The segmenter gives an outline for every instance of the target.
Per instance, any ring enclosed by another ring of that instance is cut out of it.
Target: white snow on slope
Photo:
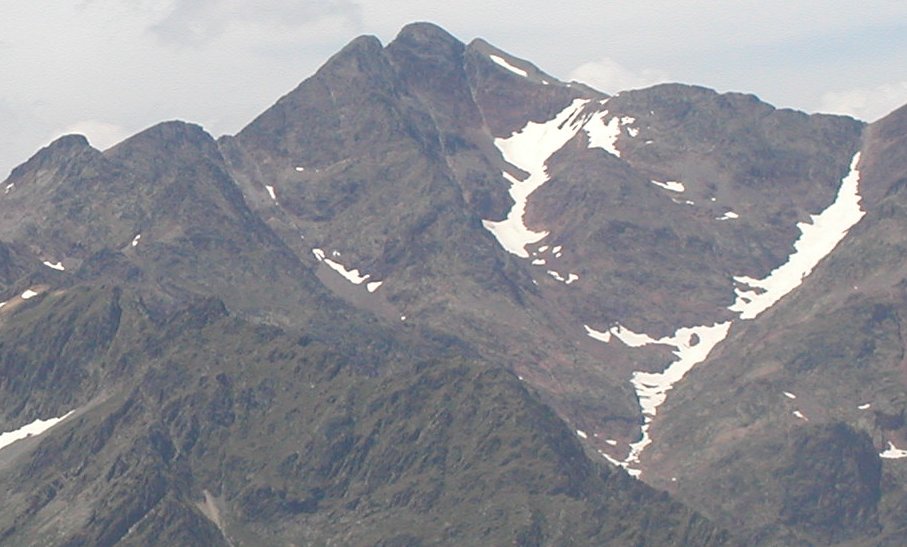
[[[131,244],[132,247],[136,247],[138,244],[142,236],[140,235],[142,234],[137,234],[132,241]]]
[[[21,294],[21,297],[23,300],[27,300],[32,298],[38,295],[39,293],[34,291],[30,289],[28,289]]]
[[[588,436],[584,431],[577,429],[576,432],[577,436],[582,437],[580,438],[587,439],[588,437]]]
[[[907,450],[902,450],[897,448],[893,443],[889,441],[887,449],[879,454],[880,457],[886,459],[896,459],[907,458]]]
[[[586,331],[588,336],[592,338],[606,343],[610,342],[612,335],[610,331],[603,332],[599,331],[593,329],[587,325],[583,325]]]
[[[326,258],[324,259],[324,263],[337,272],[353,284],[358,285],[370,278],[370,275],[361,275],[358,269],[347,270],[342,264]]]
[[[651,183],[656,185],[667,190],[680,193],[685,191],[685,187],[682,182],[674,181],[668,181],[662,182],[654,180],[651,180]]]
[[[797,398],[795,394],[785,391],[784,390],[783,395],[789,399],[793,399],[792,400]]]
[[[870,403],[866,403],[858,406],[858,410],[866,410],[870,408],[871,406],[871,404]]]
[[[61,262],[54,263],[49,261],[44,261],[43,264],[48,267],[59,271],[65,271],[65,269]]]
[[[594,114],[588,123],[584,126],[589,138],[589,148],[600,148],[617,157],[620,157],[620,151],[616,149],[616,143],[620,135],[620,120],[616,117],[612,117],[607,123],[603,120],[608,116],[608,111],[607,110]]]
[[[716,220],[721,220],[738,219],[739,215],[735,212],[731,211],[728,211],[721,216],[722,217],[717,217]]]
[[[326,257],[325,253],[322,249],[316,248],[312,249],[313,254],[318,261],[323,263],[338,273],[354,285],[359,285],[371,278],[369,274],[360,274],[359,269],[348,269],[342,264]],[[383,283],[383,281],[375,281],[366,284],[366,289],[371,293],[375,292]],[[340,252],[333,251],[332,256],[340,256]]]
[[[499,56],[495,55],[489,55],[492,61],[502,67],[514,73],[523,77],[527,77],[529,75],[526,71],[514,66]]]
[[[4,307],[5,306],[7,302],[0,302],[0,308]]]
[[[276,202],[277,198],[275,192],[274,187],[269,185],[265,185],[265,187],[268,193],[272,200]]]
[[[714,347],[727,336],[731,321],[708,326],[682,327],[671,336],[655,339],[644,333],[637,333],[620,325],[613,326],[606,332],[597,331],[584,324],[587,335],[608,344],[612,338],[616,338],[629,347],[637,348],[652,344],[657,344],[673,346],[676,358],[661,373],[654,373],[638,371],[633,373],[631,382],[636,392],[644,419],[640,440],[630,445],[630,451],[626,459],[620,463],[633,477],[640,477],[641,471],[630,466],[639,463],[639,455],[653,441],[648,433],[658,408],[666,400],[667,394],[693,367],[706,359]]]
[[[735,312],[739,312],[742,319],[753,319],[801,284],[802,280],[811,273],[814,267],[837,246],[852,226],[860,220],[865,213],[860,207],[861,196],[858,191],[860,174],[857,168],[860,158],[859,152],[853,156],[848,175],[843,179],[835,202],[817,215],[811,215],[811,223],[797,223],[802,235],[794,244],[795,252],[791,254],[787,262],[774,270],[765,279],[755,279],[745,276],[739,276],[732,278],[737,282],[750,288],[735,288],[737,296],[736,301],[728,309]]]
[[[630,445],[630,453],[625,461],[627,470],[631,471],[629,464],[639,463],[639,455],[652,441],[648,431],[660,405],[666,400],[667,394],[693,367],[706,359],[714,347],[727,336],[731,323],[730,321],[709,326],[684,327],[677,330],[672,336],[659,339],[655,343],[675,346],[674,354],[677,358],[662,373],[634,372],[631,382],[636,390],[644,418],[641,439]],[[638,470],[632,470],[637,472],[633,476],[639,476]]]
[[[660,343],[659,341],[643,333],[642,334],[636,333],[618,324],[609,329],[609,333],[617,338],[627,346],[635,348],[642,347],[647,345]]]
[[[504,220],[500,221],[483,220],[483,226],[492,233],[505,250],[523,258],[529,258],[524,246],[541,241],[549,232],[533,232],[524,225],[523,219],[529,195],[550,179],[545,165],[549,158],[575,136],[582,126],[582,120],[578,117],[582,109],[589,101],[584,99],[576,99],[550,121],[541,123],[529,122],[523,129],[507,138],[496,138],[494,143],[506,161],[529,174],[524,180],[520,180],[505,171],[502,176],[511,183],[509,194],[515,203]]]
[[[616,147],[617,141],[621,134],[620,128],[636,122],[635,118],[628,116],[618,118],[614,115],[607,123],[605,120],[609,113],[606,109],[591,116],[588,122],[584,124],[584,129],[587,133],[589,138],[589,148],[600,148],[617,157],[621,157],[621,153]],[[635,128],[627,128],[627,132],[630,136],[634,137],[638,135],[639,130]]]
[[[11,190],[15,188],[15,183],[10,183],[5,187],[4,194],[8,194]]]
[[[39,435],[52,427],[72,414],[72,410],[70,412],[58,418],[53,418],[46,420],[37,420],[14,431],[4,433],[0,434],[0,450],[13,443],[19,440],[26,438],[30,436]]]

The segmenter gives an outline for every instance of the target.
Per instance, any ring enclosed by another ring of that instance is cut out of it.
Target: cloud
[[[358,26],[360,18],[358,5],[351,0],[292,1],[278,0],[260,0],[253,2],[245,0],[174,0],[169,12],[148,29],[162,41],[182,45],[200,45],[218,37],[232,27],[249,25],[267,28],[293,28],[305,26],[326,19],[339,19],[353,26]]]
[[[849,115],[867,121],[874,121],[907,103],[907,81],[883,84],[873,87],[863,87],[840,91],[825,92],[821,97],[819,111],[823,112]]]
[[[596,61],[584,63],[570,72],[569,78],[605,92],[612,93],[625,90],[641,88],[669,81],[668,75],[658,70],[650,69],[644,69],[636,71],[627,68],[610,58],[606,58]]]
[[[48,139],[49,142],[64,135],[75,134],[82,134],[87,138],[92,146],[100,150],[104,150],[118,143],[132,134],[124,128],[118,125],[96,120],[83,120],[70,125],[62,129],[52,133],[52,138]]]

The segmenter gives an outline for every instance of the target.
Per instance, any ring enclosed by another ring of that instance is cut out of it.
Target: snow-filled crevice
[[[507,61],[501,57],[496,55],[489,55],[490,59],[495,63],[500,66],[513,73],[523,77],[528,77],[528,73],[524,70],[517,67],[511,64]]]
[[[587,110],[590,99],[577,98],[551,120],[544,122],[529,122],[520,130],[505,138],[496,138],[494,142],[506,162],[529,174],[523,180],[506,170],[501,174],[510,185],[509,193],[514,203],[506,218],[500,221],[483,220],[484,227],[490,231],[505,250],[523,258],[529,258],[526,246],[540,241],[548,235],[547,231],[536,232],[529,229],[523,221],[529,196],[550,179],[546,164],[552,156],[581,131],[586,131],[588,138],[588,148],[599,148],[616,157],[621,157],[616,145],[621,133],[621,128],[636,122],[634,117],[610,115],[608,110],[593,112]],[[608,101],[601,101],[602,106]]]
[[[13,443],[19,440],[32,436],[40,435],[58,423],[70,416],[73,411],[71,411],[58,418],[51,418],[47,420],[37,420],[16,430],[0,434],[0,450]]]
[[[549,158],[577,134],[584,124],[580,112],[589,101],[585,99],[574,99],[571,104],[549,121],[540,123],[530,122],[519,131],[506,138],[498,138],[493,142],[508,163],[529,174],[522,180],[505,171],[502,176],[510,183],[509,194],[515,203],[503,221],[483,220],[483,226],[492,233],[504,249],[511,253],[524,258],[529,258],[526,246],[537,242],[547,236],[548,232],[535,232],[526,227],[523,220],[529,195],[549,180],[546,164]]]
[[[817,215],[811,215],[811,221],[798,223],[801,234],[794,244],[795,251],[789,257],[788,261],[771,272],[763,280],[744,276],[737,276],[732,279],[742,286],[735,289],[737,299],[728,309],[739,313],[742,319],[753,319],[770,307],[801,284],[821,260],[827,256],[865,214],[860,205],[859,182],[860,174],[857,168],[861,155],[857,151],[852,160],[849,173],[843,180],[834,203]]]
[[[753,319],[772,306],[802,283],[820,261],[828,255],[866,213],[860,208],[859,182],[860,174],[857,168],[860,158],[859,151],[853,157],[848,174],[843,178],[835,202],[819,214],[811,216],[811,222],[798,224],[802,234],[794,244],[795,250],[786,263],[772,271],[766,278],[759,280],[746,277],[734,277],[735,282],[748,286],[750,289],[736,289],[737,299],[729,309],[738,313],[742,320]],[[724,321],[708,325],[679,328],[673,335],[657,339],[645,334],[636,333],[618,324],[605,331],[598,331],[584,324],[587,336],[605,343],[611,343],[616,338],[629,347],[638,348],[653,344],[672,346],[675,359],[660,373],[637,371],[632,374],[631,382],[637,394],[644,420],[640,439],[630,445],[627,457],[618,463],[636,478],[642,473],[637,467],[642,453],[652,442],[649,429],[660,405],[666,400],[667,394],[694,366],[704,361],[712,351],[728,334],[733,321]],[[889,448],[880,455],[884,458],[907,458],[907,451],[898,449],[889,442]],[[809,418],[798,409],[792,415],[807,422]],[[783,396],[791,400],[798,399],[794,393],[783,391]],[[722,219],[737,219],[736,213],[728,212]],[[864,410],[870,408],[870,404],[862,404],[857,408]]]
[[[636,466],[643,451],[652,441],[649,430],[658,408],[666,400],[668,392],[696,365],[705,360],[717,344],[727,336],[731,321],[708,325],[679,328],[673,335],[656,339],[644,333],[637,333],[620,325],[616,325],[604,332],[595,330],[585,324],[587,336],[609,344],[615,337],[628,347],[638,348],[650,345],[664,345],[672,347],[675,358],[659,373],[637,371],[632,374],[631,382],[637,395],[644,420],[640,439],[630,445],[628,456],[620,463],[632,476],[639,477],[641,472]]]

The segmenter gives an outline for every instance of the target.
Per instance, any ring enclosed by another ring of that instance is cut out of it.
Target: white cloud
[[[48,141],[52,141],[64,135],[73,134],[80,134],[85,136],[93,147],[100,150],[104,150],[123,140],[133,133],[118,125],[96,120],[83,120],[70,125],[60,130],[53,132],[53,137]]]
[[[818,110],[822,112],[850,115],[866,121],[874,121],[907,103],[907,81],[889,83],[871,87],[860,87],[847,90],[826,92],[821,97]]]
[[[283,0],[259,0],[255,2],[244,0],[175,0],[169,12],[155,24],[150,26],[149,30],[163,40],[180,44],[201,44],[219,36],[233,26],[255,26],[265,29],[302,27],[327,18],[340,20],[357,27],[359,19],[359,6],[350,0],[323,0],[316,2],[287,2]]]
[[[644,69],[636,71],[629,69],[612,59],[607,57],[597,61],[584,63],[569,73],[570,80],[579,81],[599,90],[609,93],[615,93],[619,91],[648,87],[655,84],[669,81],[668,75],[662,71],[651,69]]]

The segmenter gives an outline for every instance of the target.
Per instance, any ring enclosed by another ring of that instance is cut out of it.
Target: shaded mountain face
[[[163,122],[102,153],[77,136],[62,137],[14,171],[0,193],[0,431],[67,416],[41,436],[0,448],[0,487],[6,490],[0,539],[14,545],[33,537],[60,544],[505,544],[721,544],[733,541],[723,527],[747,544],[895,544],[904,530],[904,403],[900,201],[905,178],[903,110],[869,127],[853,119],[775,109],[754,97],[673,83],[609,96],[580,84],[563,82],[479,39],[465,44],[432,24],[410,24],[386,47],[373,37],[359,37],[236,135],[214,139],[196,125]],[[649,489],[644,481],[667,490],[687,507]]]

